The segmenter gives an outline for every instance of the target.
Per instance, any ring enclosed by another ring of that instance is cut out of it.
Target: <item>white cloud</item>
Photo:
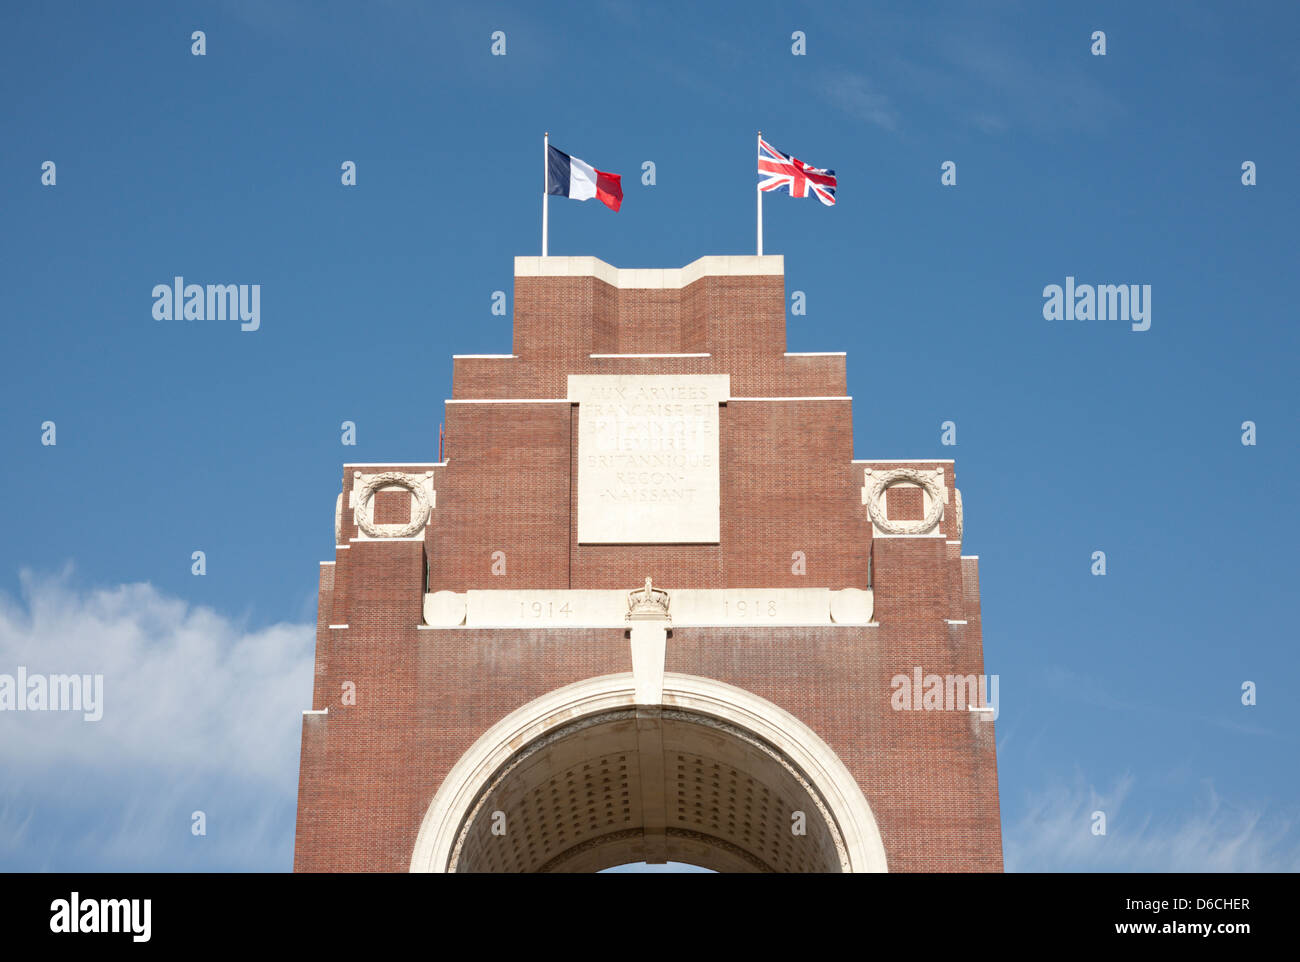
[[[14,674],[20,664],[30,673],[103,674],[103,719],[90,723],[74,712],[0,712],[0,765],[6,776],[0,791],[0,861],[12,868],[79,870],[215,868],[290,869],[302,709],[310,706],[314,626],[284,623],[253,631],[214,611],[165,595],[146,583],[87,590],[76,587],[69,568],[56,577],[21,573],[21,600],[0,594],[0,673]],[[209,836],[198,839],[190,834],[190,812],[206,811]]]
[[[1058,783],[1030,797],[1022,817],[1004,824],[1004,856],[1007,871],[1259,872],[1300,870],[1300,841],[1296,835],[1297,817],[1269,811],[1265,806],[1243,806],[1226,803],[1207,779],[1186,811],[1158,816],[1139,810],[1133,794],[1137,779],[1127,775],[1117,779],[1108,791],[1100,792],[1077,774],[1072,784]],[[1107,835],[1092,835],[1092,813],[1105,812]]]

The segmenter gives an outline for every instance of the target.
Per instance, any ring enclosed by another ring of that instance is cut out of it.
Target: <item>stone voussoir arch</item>
[[[836,754],[808,725],[778,706],[741,688],[703,677],[666,672],[661,705],[665,711],[691,712],[716,719],[772,746],[800,772],[823,806],[842,845],[841,858],[845,872],[888,872],[883,842],[871,809],[856,780]],[[591,678],[554,690],[518,708],[487,730],[450,769],[425,813],[413,848],[410,872],[453,872],[458,841],[468,818],[497,774],[531,743],[582,720],[636,707],[635,679],[631,672]]]

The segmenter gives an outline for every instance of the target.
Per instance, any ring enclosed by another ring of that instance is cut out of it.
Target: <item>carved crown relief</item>
[[[669,620],[669,593],[665,590],[653,588],[651,578],[647,577],[643,589],[631,591],[628,595],[628,607],[627,620]]]

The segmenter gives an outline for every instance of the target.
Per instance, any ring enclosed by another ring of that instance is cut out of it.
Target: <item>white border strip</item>
[[[540,403],[576,403],[565,399],[553,398],[549,399],[539,398],[530,398],[512,399],[506,398],[504,399],[446,399],[444,404],[480,404],[484,403],[493,404],[517,404]]]
[[[593,256],[514,257],[514,277],[593,277],[617,289],[681,289],[705,277],[716,276],[784,276],[784,255],[737,255],[733,256],[707,256],[699,258],[681,268],[669,269],[617,268]]]
[[[735,401],[776,402],[825,401],[851,401],[853,396],[794,396],[772,397],[739,397],[731,396],[720,403],[729,403]],[[445,399],[445,404],[515,404],[538,403],[556,403],[577,404],[577,401],[556,398],[548,399],[531,398],[513,399]],[[936,461],[919,461],[913,463],[943,463]],[[630,355],[610,355],[610,357],[627,357]],[[852,463],[891,463],[889,462],[856,462]],[[892,462],[896,463],[912,463],[914,462]],[[439,462],[440,466],[447,462]]]
[[[708,353],[665,353],[661,354],[641,353],[619,354],[603,354],[591,353],[587,357],[604,359],[619,358],[652,359],[661,358],[705,358],[713,356]]]
[[[733,397],[727,398],[727,403],[734,401],[784,402],[811,401],[852,401],[852,396],[799,396],[777,397]]]
[[[510,624],[463,624],[446,626],[421,624],[415,627],[419,630],[450,631],[458,630],[467,631],[491,630],[496,631],[536,630],[551,631],[598,629],[628,629],[628,621],[611,621],[607,623],[587,623],[570,627],[552,622],[533,625],[516,623]],[[778,631],[791,628],[795,629],[814,628],[849,629],[879,626],[879,622],[840,623],[828,620],[819,622],[782,622],[775,624],[753,624],[736,621],[726,622],[695,622],[672,624],[667,627],[679,629],[720,628],[752,629]]]
[[[850,463],[859,464],[955,464],[954,459],[855,459]]]

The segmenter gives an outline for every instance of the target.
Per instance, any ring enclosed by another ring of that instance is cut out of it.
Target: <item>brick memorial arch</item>
[[[335,558],[321,566],[313,709],[304,712],[295,858],[296,871],[592,871],[631,861],[683,861],[722,871],[1001,871],[1002,862],[993,720],[974,681],[984,675],[977,557],[962,555],[962,504],[951,460],[855,460],[844,354],[786,352],[782,257],[707,257],[676,270],[619,270],[591,257],[516,258],[513,353],[455,356],[444,461],[346,465],[335,513]],[[885,417],[910,398],[870,396],[868,417]],[[964,680],[932,700],[931,678]]]
[[[424,819],[411,863],[411,871],[591,871],[636,861],[682,861],[721,871],[885,871],[884,850],[869,807],[852,776],[816,734],[783,710],[736,688],[706,679],[660,673],[657,692],[652,679],[617,674],[580,682],[533,701],[494,726],[450,772]],[[803,833],[792,832],[792,813],[802,813]],[[520,831],[510,833],[509,812],[521,820]],[[503,835],[493,834],[494,816],[506,825]]]

